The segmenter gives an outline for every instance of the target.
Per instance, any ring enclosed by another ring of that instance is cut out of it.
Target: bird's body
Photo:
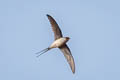
[[[75,73],[75,65],[73,57],[69,48],[66,43],[70,38],[68,37],[63,37],[62,33],[58,25],[54,19],[49,15],[47,15],[48,18],[51,24],[53,32],[54,32],[54,39],[55,39],[53,43],[47,48],[35,54],[39,54],[40,55],[36,56],[38,57],[42,54],[46,52],[49,50],[53,49],[54,48],[58,48],[62,51],[70,66],[73,73]],[[40,54],[38,53],[42,53]]]
[[[63,37],[61,38],[60,38],[56,40],[51,44],[49,48],[58,48],[65,44],[69,39],[68,37]]]

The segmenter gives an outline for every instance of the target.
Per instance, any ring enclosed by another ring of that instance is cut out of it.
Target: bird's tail
[[[42,50],[42,51],[35,53],[36,54],[38,55],[35,57],[38,57],[45,53],[46,52],[52,48],[47,47],[49,48],[47,48]]]

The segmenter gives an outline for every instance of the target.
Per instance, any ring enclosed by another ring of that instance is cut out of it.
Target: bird
[[[48,14],[46,14],[47,17],[51,25],[54,35],[54,42],[47,48],[42,50],[42,51],[35,53],[37,54],[37,58],[38,57],[48,51],[54,48],[59,48],[62,52],[67,60],[67,62],[68,62],[71,69],[74,75],[75,71],[75,64],[74,59],[68,46],[66,43],[68,42],[70,38],[68,37],[63,37],[61,30],[58,25],[54,18]]]

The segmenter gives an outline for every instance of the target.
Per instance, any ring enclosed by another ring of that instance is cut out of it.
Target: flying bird
[[[47,48],[41,51],[36,53],[37,54],[38,54],[37,58],[38,57],[42,54],[54,48],[58,48],[62,51],[64,55],[67,60],[67,62],[68,62],[73,73],[75,73],[75,65],[73,57],[69,48],[66,43],[66,41],[67,43],[70,38],[68,37],[63,37],[62,33],[57,23],[52,16],[51,16],[47,14],[46,16],[47,16],[49,21],[50,21],[51,26],[54,33],[54,42]]]

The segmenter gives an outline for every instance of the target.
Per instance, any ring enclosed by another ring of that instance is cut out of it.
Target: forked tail
[[[49,50],[51,49],[49,48],[47,48],[41,51],[36,53],[37,54],[39,54],[35,57],[39,57],[40,56]]]

